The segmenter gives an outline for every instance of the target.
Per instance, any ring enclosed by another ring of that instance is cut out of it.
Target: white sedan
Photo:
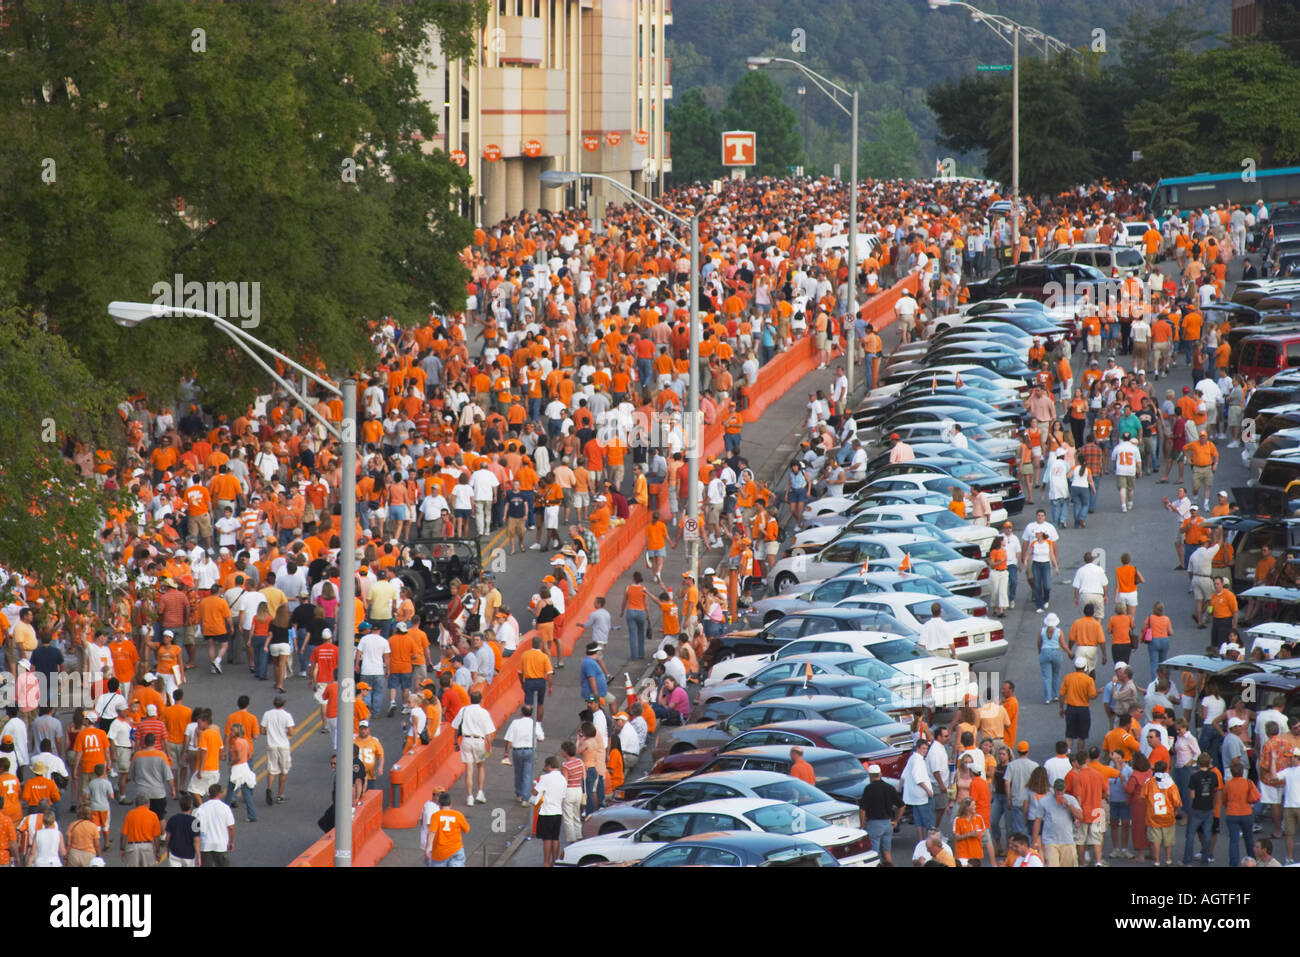
[[[878,860],[865,831],[859,828],[833,825],[789,803],[769,799],[745,797],[706,801],[665,812],[636,829],[595,836],[567,844],[556,863],[562,866],[576,866],[615,862],[631,862],[640,860],[669,843],[692,834],[717,831],[755,831],[803,837],[823,847],[845,866],[874,866]]]
[[[964,581],[974,581],[987,566],[983,561],[963,556],[947,544],[928,537],[903,533],[887,532],[867,535],[846,535],[828,544],[815,554],[792,555],[781,559],[772,566],[768,582],[771,593],[782,594],[801,583],[829,578],[851,567],[883,559],[900,561],[905,558],[930,561],[944,568],[955,577]]]
[[[840,535],[875,523],[894,521],[922,521],[939,529],[958,541],[978,544],[982,555],[986,555],[997,533],[996,528],[974,524],[959,517],[949,509],[943,506],[899,504],[875,506],[856,512],[847,524],[814,526],[797,532],[792,547],[808,547],[824,545]]]
[[[895,592],[865,593],[848,597],[838,603],[836,607],[861,607],[888,613],[919,632],[932,615],[932,606],[939,604],[941,617],[951,628],[958,661],[979,661],[1004,654],[1008,648],[1003,623],[993,618],[969,616],[950,602],[921,592]]]

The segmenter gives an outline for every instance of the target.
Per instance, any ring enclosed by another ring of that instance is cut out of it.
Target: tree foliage
[[[743,75],[730,91],[719,119],[723,131],[731,129],[753,130],[755,134],[755,165],[750,172],[756,176],[787,175],[789,168],[803,164],[803,154],[797,112],[782,101],[780,90],[765,71],[752,71]]]
[[[922,174],[917,160],[919,143],[916,131],[902,110],[886,110],[871,116],[865,141],[861,143],[859,163],[859,174],[861,178],[887,179],[912,178]]]
[[[154,285],[181,273],[187,281],[259,283],[261,322],[256,334],[277,347],[336,370],[354,365],[367,348],[366,320],[389,314],[406,323],[426,316],[431,301],[453,302],[462,292],[463,272],[455,255],[469,241],[471,226],[450,211],[468,176],[440,153],[424,154],[419,142],[434,137],[435,118],[417,95],[414,70],[429,30],[439,32],[445,51],[470,53],[473,26],[481,21],[486,4],[443,0],[390,4],[369,0],[336,5],[311,2],[182,4],[133,0],[99,4],[6,3],[5,67],[0,76],[0,167],[8,171],[0,202],[0,277],[27,315],[42,315],[94,375],[163,390],[193,370],[214,401],[230,400],[264,373],[231,352],[209,324],[181,319],[158,320],[145,331],[121,331],[105,319],[110,299],[155,300]]]
[[[702,90],[694,87],[670,105],[665,120],[666,126],[672,135],[672,179],[677,182],[690,182],[710,180],[720,175],[721,126],[715,113],[708,105]]]

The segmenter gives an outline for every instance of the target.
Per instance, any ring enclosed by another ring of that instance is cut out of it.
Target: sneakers
[[[474,800],[473,796],[467,796],[466,801],[466,805],[472,807],[474,804]]]
[[[527,547],[531,550],[541,550],[541,543],[535,543]]]
[[[502,757],[501,763],[508,766],[512,765],[512,761],[510,757]]]
[[[215,674],[219,674],[223,673],[221,665],[219,661],[215,661],[212,665]]]
[[[286,803],[287,799],[282,795],[281,795],[276,798],[275,804],[282,804]]]
[[[387,717],[391,717],[395,714],[397,710],[397,706],[395,702],[391,702],[389,707],[387,711]]]
[[[1044,614],[1045,610],[1043,607],[1039,607],[1036,609],[1036,613],[1040,614]]]
[[[480,789],[475,796],[475,800],[480,803],[486,803],[486,798],[484,792]]]

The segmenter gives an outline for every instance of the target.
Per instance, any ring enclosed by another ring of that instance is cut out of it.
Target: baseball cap
[[[145,673],[144,680],[147,684],[157,680],[157,675],[152,672]]]
[[[1013,523],[1009,520],[1003,522],[1002,528],[1014,528]]]
[[[1195,511],[1199,511],[1199,506],[1195,504],[1190,505],[1190,510]]]
[[[1021,740],[1017,745],[1017,751],[1020,753],[1028,753],[1030,748],[1028,742]]]
[[[1082,669],[1086,668],[1088,663],[1086,658],[1079,656],[1074,659],[1074,665],[1076,669]]]
[[[1165,709],[1162,705],[1156,704],[1152,709],[1152,715],[1165,715]]]
[[[667,660],[668,656],[666,652],[661,649],[655,653],[655,659],[660,661]]]
[[[1239,717],[1234,716],[1229,719],[1227,724],[1230,729],[1233,728],[1246,725],[1246,721]]]
[[[614,716],[614,720],[622,720],[626,721],[630,720],[626,712],[619,712]]]
[[[1228,492],[1220,490],[1217,494],[1221,497],[1228,498]]]
[[[174,631],[170,629],[166,629],[162,632],[164,636],[168,636],[175,637]]]
[[[877,776],[882,773],[881,767],[877,764],[870,764],[867,769],[869,775]]]
[[[715,574],[715,569],[712,567],[706,567],[703,571],[703,575],[711,575]]]
[[[328,639],[333,637],[333,633],[331,629],[327,628],[322,630],[322,638]]]
[[[370,727],[370,721],[367,719],[363,719],[359,722],[359,726],[366,727]]]
[[[408,630],[409,626],[407,622],[398,622],[395,626],[396,630],[403,632],[405,632]]]
[[[1184,394],[1188,394],[1192,391],[1190,387],[1189,386],[1185,386],[1181,389]]]
[[[365,682],[358,682],[355,687],[357,691],[366,690],[371,690],[371,686]]]
[[[1053,784],[1054,790],[1061,791],[1065,790],[1066,786],[1065,782],[1063,778],[1058,778]]]
[[[150,704],[146,706],[146,716],[157,716],[157,706],[154,704]]]
[[[891,433],[890,438],[892,440],[896,440],[900,439],[900,437],[898,433],[894,432],[895,433]]]

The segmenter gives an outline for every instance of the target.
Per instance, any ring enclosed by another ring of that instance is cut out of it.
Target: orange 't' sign
[[[583,146],[586,151],[593,152],[599,148],[600,141],[598,137],[594,136],[587,136],[583,138]]]
[[[722,133],[722,164],[729,167],[750,166],[755,165],[755,134],[751,131],[727,131]]]
[[[501,158],[502,152],[500,146],[495,144],[489,144],[483,148],[483,157],[490,162],[496,162]]]
[[[606,143],[611,147],[617,147],[621,141],[621,133],[615,131],[611,131],[606,134],[605,139]]]
[[[524,154],[529,157],[537,157],[543,154],[543,144],[538,140],[534,139],[530,139],[524,142],[523,147]]]
[[[461,167],[467,166],[467,158],[466,153],[462,150],[457,149],[452,151],[449,155],[452,162]]]

